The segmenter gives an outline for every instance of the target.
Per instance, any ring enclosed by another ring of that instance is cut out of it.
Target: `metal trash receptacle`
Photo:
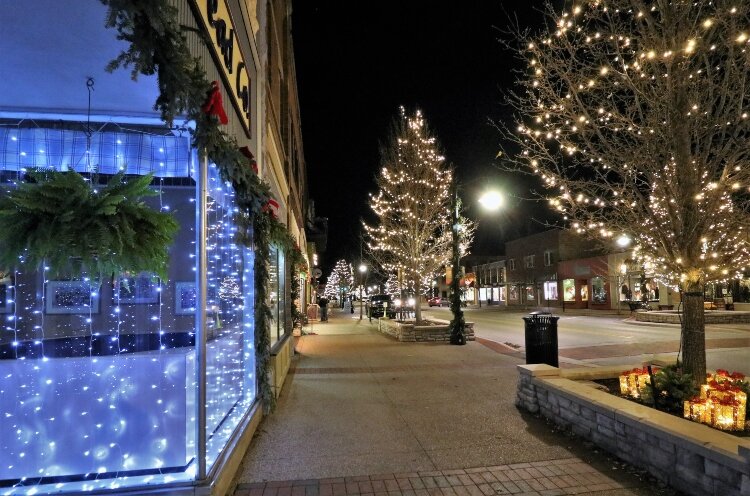
[[[559,368],[557,326],[558,316],[553,316],[548,312],[532,312],[529,316],[523,317],[525,324],[525,332],[526,364],[539,364],[543,363]]]

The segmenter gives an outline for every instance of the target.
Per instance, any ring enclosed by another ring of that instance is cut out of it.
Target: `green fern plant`
[[[142,198],[156,194],[150,187],[152,175],[126,179],[123,173],[115,174],[104,187],[98,188],[73,171],[65,172],[50,170],[33,169],[27,173],[31,182],[22,183],[0,196],[0,267],[14,267],[21,261],[34,267],[44,262],[53,275],[79,276],[84,273],[94,277],[114,276],[122,272],[150,271],[165,279],[168,259],[168,249],[179,226],[171,214],[156,211],[145,204]]]
[[[645,388],[641,391],[644,403],[653,405],[658,409],[666,411],[679,413],[683,411],[683,402],[696,396],[699,391],[694,382],[691,374],[683,373],[681,368],[678,363],[677,365],[669,365],[661,369],[653,375],[652,383],[648,383]]]

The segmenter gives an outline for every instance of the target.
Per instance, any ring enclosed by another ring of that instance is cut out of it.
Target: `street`
[[[680,329],[678,325],[637,323],[628,319],[628,311],[620,315],[606,315],[596,316],[555,314],[560,316],[558,323],[558,342],[561,366],[575,366],[634,365],[646,360],[673,360],[679,348]],[[706,329],[707,363],[709,369],[722,368],[750,375],[750,325],[746,324],[708,325]],[[497,307],[465,309],[466,321],[475,323],[475,333],[478,338],[508,345],[508,353],[512,353],[511,349],[519,346],[522,353],[524,342],[524,323],[522,319],[527,313],[501,309]],[[423,313],[441,319],[448,320],[452,317],[448,308],[433,307],[423,309]]]

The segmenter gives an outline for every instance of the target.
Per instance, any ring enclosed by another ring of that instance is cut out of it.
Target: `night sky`
[[[413,0],[372,2],[370,10],[363,10],[368,3],[318,0],[294,0],[292,26],[301,109],[302,128],[310,195],[315,202],[317,215],[329,218],[328,250],[320,256],[325,275],[339,257],[354,262],[360,257],[360,219],[369,217],[368,194],[376,192],[374,179],[379,167],[379,144],[387,139],[390,124],[403,104],[410,112],[419,107],[440,142],[447,160],[456,166],[464,201],[471,206],[466,215],[480,223],[472,253],[501,254],[502,241],[545,229],[539,220],[554,219],[543,205],[530,201],[531,189],[539,190],[534,180],[517,174],[503,173],[496,167],[500,136],[489,120],[509,119],[509,111],[502,105],[503,91],[512,87],[520,63],[497,41],[515,16],[523,26],[538,26],[542,23],[541,2],[523,1],[476,0],[453,3],[451,8],[437,8],[435,2]],[[493,181],[508,199],[501,213],[483,214],[475,204],[482,187]]]

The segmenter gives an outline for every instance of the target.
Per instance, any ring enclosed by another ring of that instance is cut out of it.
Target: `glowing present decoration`
[[[745,424],[745,415],[740,415],[739,406],[738,401],[727,398],[717,402],[712,400],[712,410],[711,425],[716,428],[723,430],[739,431],[744,430]]]
[[[647,367],[642,368],[635,368],[629,371],[625,371],[619,376],[620,388],[620,393],[625,396],[630,396],[634,398],[640,398],[642,394],[642,389],[651,381],[649,372]],[[658,369],[652,367],[652,373],[656,373]]]
[[[711,417],[711,403],[706,398],[698,398],[684,402],[684,417],[699,423],[710,423]]]
[[[745,375],[736,372],[731,374],[725,370],[719,369],[716,373],[707,375],[708,383],[701,386],[700,397],[684,402],[684,417],[723,430],[741,431],[745,429],[747,395],[740,386],[744,381]]]

